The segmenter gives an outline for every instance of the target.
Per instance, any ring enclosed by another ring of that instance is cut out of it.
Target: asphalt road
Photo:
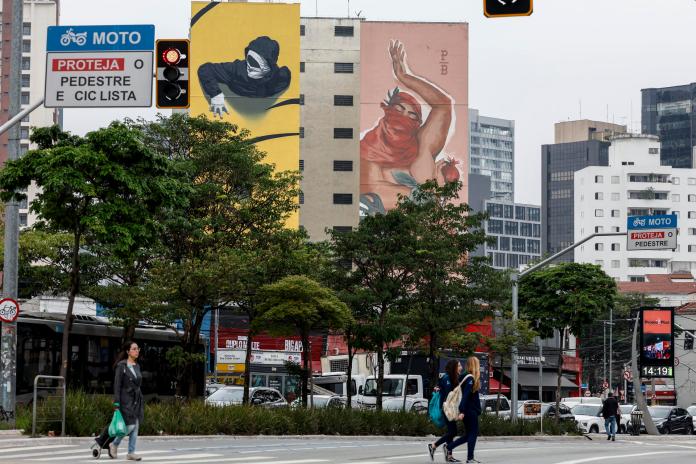
[[[169,464],[245,463],[250,464],[393,464],[430,463],[427,448],[428,439],[378,439],[332,438],[283,439],[275,437],[259,438],[216,438],[165,440],[153,437],[139,437],[138,452],[146,463]],[[620,436],[616,442],[608,442],[601,436],[593,436],[594,440],[580,439],[487,439],[479,442],[475,457],[483,463],[538,464],[579,464],[597,462],[616,464],[631,464],[660,462],[679,463],[696,463],[696,436],[670,437],[639,437]],[[95,463],[89,448],[92,441],[87,439],[50,442],[45,441],[4,445],[0,440],[0,463]],[[112,461],[105,452],[99,462],[125,462],[127,438],[119,449],[119,458]],[[465,446],[454,452],[463,461],[467,458]],[[443,454],[439,449],[434,461],[444,462]]]

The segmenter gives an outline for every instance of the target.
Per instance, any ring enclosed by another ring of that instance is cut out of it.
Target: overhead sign
[[[533,11],[533,0],[484,0],[484,15],[489,18],[498,17],[525,16],[531,15]]]
[[[674,378],[674,308],[642,308],[641,313],[641,339],[639,360],[641,378]]]
[[[629,216],[627,222],[627,250],[651,250],[676,249],[677,245],[677,216],[673,214],[671,215],[639,216]]]
[[[17,301],[10,298],[5,298],[0,301],[0,321],[7,323],[15,322],[18,316],[20,311],[20,307]]]
[[[285,362],[291,362],[297,364],[301,364],[302,356],[299,352],[262,350],[258,351],[252,350],[250,362],[253,364],[276,365],[284,365]],[[216,356],[216,364],[245,364],[246,350],[222,349],[218,349]]]
[[[50,26],[47,31],[46,60],[45,98],[44,107],[152,107],[153,63],[154,37],[155,33],[154,25],[111,25],[109,26]]]

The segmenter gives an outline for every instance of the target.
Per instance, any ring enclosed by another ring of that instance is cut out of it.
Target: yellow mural
[[[299,139],[300,111],[299,107],[300,19],[300,4],[276,4],[192,2],[190,62],[191,115],[203,115],[228,121],[250,131],[252,139],[259,149],[267,154],[266,161],[275,165],[277,170],[297,170],[299,166]],[[299,217],[296,212],[287,223],[289,227],[299,227]]]

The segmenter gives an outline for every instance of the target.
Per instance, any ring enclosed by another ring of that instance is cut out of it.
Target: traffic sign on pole
[[[629,382],[632,381],[632,375],[630,370],[625,370],[623,374],[624,379]]]
[[[677,216],[673,214],[671,215],[639,216],[629,216],[627,220],[627,250],[651,250],[676,249],[677,245]]]
[[[489,18],[500,17],[523,16],[528,16],[532,14],[533,10],[533,0],[484,0],[484,15]]]
[[[153,61],[154,40],[155,32],[154,25],[110,25],[108,26],[49,26],[47,34],[46,58],[45,107],[150,107],[152,103]]]

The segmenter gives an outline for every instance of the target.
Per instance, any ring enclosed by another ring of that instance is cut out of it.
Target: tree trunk
[[[123,344],[134,339],[136,324],[129,322],[128,322],[124,324],[123,331],[123,341],[122,339]]]
[[[410,349],[408,353],[409,359],[407,367],[406,375],[403,392],[403,399],[402,410],[405,411],[406,409],[406,404],[408,389],[408,384],[409,376],[411,371],[412,359],[412,354]]]
[[[504,357],[500,356],[500,375],[498,388],[497,392],[496,411],[496,416],[499,416],[500,404],[500,399],[502,390],[503,380],[503,358]],[[513,414],[512,410],[510,414]],[[540,400],[541,402],[541,397]]]
[[[348,354],[348,359],[346,387],[346,395],[347,399],[346,406],[347,409],[352,409],[352,368],[354,356],[352,338],[352,334],[350,331],[346,331],[346,339]]]
[[[251,364],[252,344],[253,336],[250,328],[247,335],[247,340],[245,358],[244,382],[243,387],[243,404],[245,405],[249,404],[249,395],[251,375]],[[248,325],[251,326],[251,319]]]
[[[382,408],[383,389],[384,377],[384,351],[382,343],[380,342],[377,347],[377,358],[378,366],[377,379],[376,410],[381,412]]]
[[[309,375],[311,375],[311,351],[310,346],[309,337],[308,333],[303,332],[301,335],[303,354],[303,365],[301,385],[302,393],[302,403],[303,407],[307,407]]]
[[[430,391],[430,397],[432,397],[432,393],[434,389],[438,384],[439,376],[439,358],[435,356],[436,352],[437,342],[437,333],[434,331],[430,331],[429,336],[430,340],[429,341],[430,379],[429,381]]]
[[[556,408],[555,421],[558,426],[560,415],[561,387],[562,372],[563,360],[563,355],[565,348],[566,329],[565,328],[560,331],[559,352],[558,358],[557,377],[556,400]]]
[[[68,370],[70,358],[70,350],[69,337],[71,330],[72,321],[75,298],[79,291],[80,281],[80,264],[79,255],[81,234],[78,230],[74,235],[74,240],[72,254],[72,264],[70,274],[70,283],[69,300],[64,323],[61,352],[61,365],[60,374],[65,380],[65,384],[68,385]]]

